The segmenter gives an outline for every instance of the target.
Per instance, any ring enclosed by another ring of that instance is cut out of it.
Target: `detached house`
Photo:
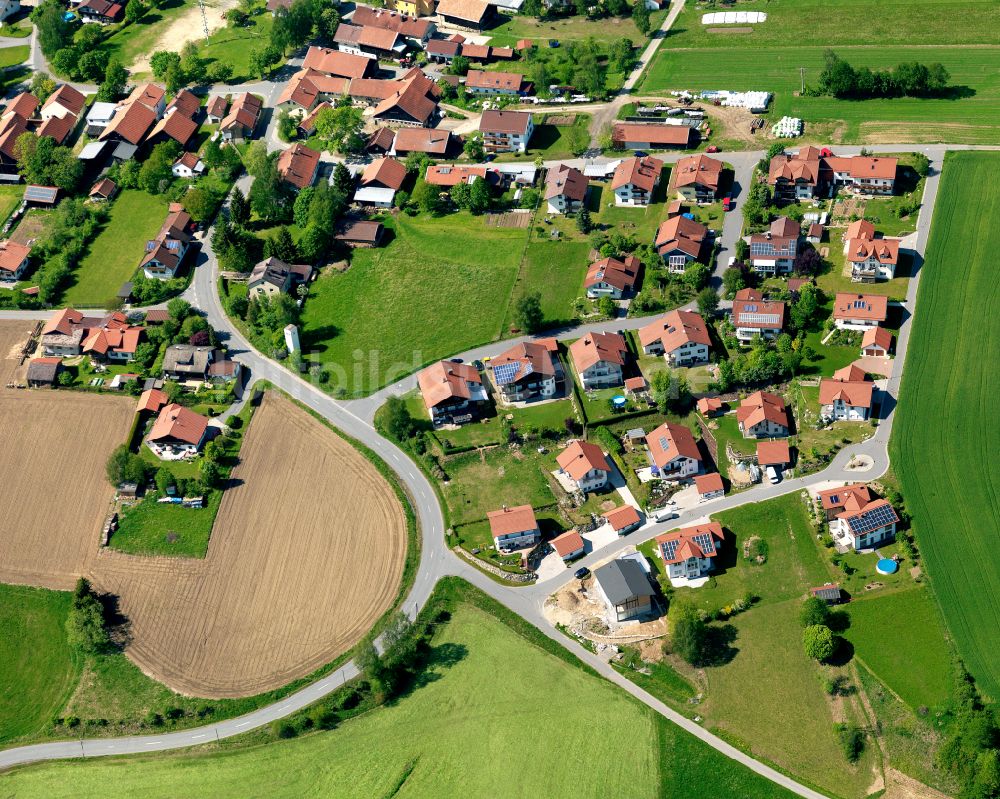
[[[560,165],[549,170],[546,177],[544,197],[547,203],[548,213],[563,214],[579,211],[585,202],[589,186],[589,178],[577,169],[564,164]]]
[[[145,255],[140,264],[146,278],[166,280],[174,278],[188,250],[192,237],[190,233],[192,219],[180,203],[170,203],[168,210],[168,215],[156,238],[147,242]]]
[[[886,322],[888,314],[888,298],[884,296],[865,294],[838,293],[835,297],[833,315],[836,326],[841,329],[864,331],[881,325]]]
[[[42,329],[40,343],[46,356],[70,357],[85,354],[100,362],[108,361],[127,362],[133,359],[138,345],[144,332],[144,327],[131,325],[124,314],[116,312],[98,317],[87,317],[73,308],[66,308],[55,312]]]
[[[628,354],[628,350],[624,337],[614,333],[589,333],[571,344],[568,350],[584,390],[588,390],[623,385],[623,369]]]
[[[490,153],[503,152],[525,152],[534,130],[533,114],[527,112],[486,110],[481,116],[479,130],[483,137],[484,148]]]
[[[758,391],[745,398],[737,409],[736,414],[739,429],[744,438],[766,438],[790,435],[790,419],[788,409],[781,397],[768,392]]]
[[[860,220],[850,224],[845,237],[844,254],[852,269],[852,280],[856,282],[873,282],[877,280],[893,279],[898,262],[900,241],[896,239],[887,239],[876,233],[873,225],[865,220]]]
[[[219,133],[224,142],[241,142],[252,137],[261,115],[262,109],[262,103],[260,99],[246,91],[234,99],[228,111],[219,124]]]
[[[784,201],[811,199],[819,195],[821,182],[820,175],[820,159],[819,150],[814,147],[803,147],[794,155],[782,153],[772,158],[769,165],[768,183],[772,188],[776,199]]]
[[[778,274],[791,272],[795,263],[800,235],[800,227],[799,223],[787,217],[780,217],[772,222],[767,232],[754,234],[749,237],[749,260],[753,270],[766,274]]]
[[[884,196],[894,194],[898,160],[894,158],[859,156],[848,157],[827,156],[822,159],[823,171],[831,174],[833,187],[844,186],[858,193]]]
[[[296,141],[291,147],[282,151],[277,160],[277,169],[282,180],[298,190],[311,186],[315,181],[319,166],[320,153]]]
[[[820,381],[819,400],[822,416],[837,421],[866,421],[869,417],[873,406],[874,385],[860,368],[850,365],[834,373],[833,378],[825,378]]]
[[[689,264],[695,261],[704,261],[709,246],[710,236],[707,227],[683,215],[675,215],[663,222],[659,227],[655,241],[655,248],[671,273],[683,273]]]
[[[862,338],[861,347],[861,357],[879,357],[886,358],[889,356],[893,340],[893,336],[891,332],[885,328],[878,326],[865,330]]]
[[[666,422],[647,434],[646,440],[653,466],[654,476],[667,480],[681,480],[695,475],[703,471],[703,462],[698,446],[690,430],[683,425]]]
[[[711,345],[711,341],[707,327],[702,317],[694,312],[682,310],[673,310],[639,330],[639,340],[645,354],[650,355],[663,355],[670,367],[689,366],[707,363]]]
[[[673,176],[675,188],[678,196],[687,202],[710,203],[718,198],[723,167],[723,162],[701,154],[694,156],[687,156],[679,159],[675,167]]]
[[[520,506],[508,507],[487,513],[495,548],[499,551],[508,551],[526,548],[533,546],[540,541],[541,533],[532,508],[529,504]]]
[[[171,460],[194,456],[199,451],[205,440],[209,419],[175,402],[165,406],[161,409],[146,440],[151,451],[161,459]]]
[[[608,623],[620,623],[651,615],[653,611],[653,589],[646,571],[634,558],[622,557],[612,561],[594,571],[594,586],[605,605]]]
[[[649,206],[653,192],[659,181],[662,172],[663,162],[649,156],[641,158],[632,158],[624,159],[615,170],[611,184],[616,206],[637,207]]]
[[[751,342],[757,334],[766,339],[773,339],[780,335],[783,328],[785,316],[785,302],[764,300],[763,295],[755,289],[742,289],[736,293],[732,309],[732,321],[736,331],[737,339],[744,344]]]
[[[598,490],[607,485],[610,468],[606,458],[600,447],[584,441],[574,441],[561,452],[557,458],[557,463],[561,472],[569,478],[579,491],[586,493]]]
[[[768,181],[774,190],[776,198],[784,201],[807,199],[823,196],[830,196],[837,188],[844,187],[863,194],[890,195],[894,193],[898,159],[863,156],[837,157],[829,151],[806,145],[793,155],[783,153],[776,156],[770,161]]]
[[[850,549],[858,551],[874,548],[894,538],[899,518],[891,504],[886,499],[874,498],[866,486],[861,490],[849,490],[856,487],[845,487],[845,489],[835,489],[819,492],[821,503],[828,517],[833,513],[830,530],[838,549]]]
[[[307,284],[312,275],[312,266],[300,264],[296,265],[288,264],[273,256],[256,264],[250,274],[247,285],[249,298],[260,298],[274,296],[284,293],[290,293],[299,285]]]
[[[718,522],[711,522],[681,529],[656,537],[657,550],[666,568],[667,574],[671,581],[697,580],[712,571],[724,539],[722,527]]]
[[[721,475],[717,472],[707,474],[699,475],[694,478],[695,487],[699,495],[699,501],[707,501],[724,496],[724,484]]]
[[[541,341],[530,341],[517,344],[491,360],[490,365],[494,382],[503,399],[507,402],[516,402],[550,398],[556,396],[561,371],[556,359],[557,343],[552,339]]]
[[[167,348],[162,362],[163,377],[179,382],[194,381],[204,381],[208,374],[209,367],[215,361],[216,351],[212,346],[198,346],[187,344],[174,344]]]
[[[20,280],[29,267],[31,247],[8,240],[0,241],[0,281],[6,281],[10,282]]]
[[[364,205],[385,208],[393,207],[395,195],[401,188],[407,177],[407,171],[405,165],[396,159],[387,157],[372,161],[365,169],[361,177],[360,186],[354,196],[355,202]]]
[[[423,400],[433,424],[460,424],[478,418],[488,406],[488,397],[479,371],[471,365],[444,360],[431,365],[418,374],[418,383]]]
[[[634,293],[643,263],[633,255],[626,255],[623,260],[611,257],[600,260],[594,263],[589,267],[585,280],[585,289],[588,297],[594,299],[605,296],[615,299],[620,299]]]
[[[618,535],[624,535],[637,529],[641,526],[642,520],[638,511],[633,505],[623,505],[612,510],[604,512],[603,516],[605,520]]]

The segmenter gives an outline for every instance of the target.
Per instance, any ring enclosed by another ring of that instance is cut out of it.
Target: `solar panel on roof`
[[[675,540],[671,540],[662,543],[661,545],[665,559],[669,560],[673,558],[677,548],[679,541]]]
[[[512,383],[519,367],[519,364],[515,362],[501,364],[494,368],[494,376],[497,383],[501,385]]]
[[[665,451],[669,449],[669,442],[666,437],[660,436],[659,441],[660,447]]]
[[[58,188],[47,187],[34,185],[30,185],[25,188],[24,200],[31,202],[53,202],[58,192]]]
[[[854,535],[862,535],[868,532],[887,526],[895,521],[895,513],[890,505],[881,505],[873,509],[860,514],[847,520],[849,528]]]

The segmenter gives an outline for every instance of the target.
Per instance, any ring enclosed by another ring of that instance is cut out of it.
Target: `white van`
[[[676,518],[678,517],[678,513],[673,508],[665,507],[656,510],[653,515],[653,517],[656,522],[661,522]]]
[[[781,480],[781,475],[779,471],[773,466],[767,466],[766,469],[766,474],[768,479],[770,483],[775,484],[779,483]]]

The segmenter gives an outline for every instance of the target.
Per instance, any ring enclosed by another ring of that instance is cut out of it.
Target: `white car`
[[[770,483],[775,484],[779,483],[781,480],[781,475],[779,471],[773,466],[767,466],[766,469],[766,474],[768,479]]]

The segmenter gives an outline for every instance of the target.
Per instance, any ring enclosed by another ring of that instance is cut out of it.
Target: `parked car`
[[[768,479],[770,483],[775,484],[779,483],[781,480],[781,475],[779,471],[773,466],[767,466],[766,469],[766,474]]]
[[[733,206],[732,198],[730,196],[726,196],[723,200],[723,209],[726,213],[731,210]]]
[[[581,567],[574,572],[574,577],[578,579],[583,579],[587,577],[590,573],[589,568],[585,567]]]
[[[657,522],[661,522],[676,518],[679,516],[672,508],[662,508],[654,511],[654,520]]]
[[[550,48],[556,48],[560,47],[560,40],[551,39],[547,41]]]
[[[634,156],[640,158],[644,158],[648,156],[648,153],[644,151],[638,150],[634,152]]]

